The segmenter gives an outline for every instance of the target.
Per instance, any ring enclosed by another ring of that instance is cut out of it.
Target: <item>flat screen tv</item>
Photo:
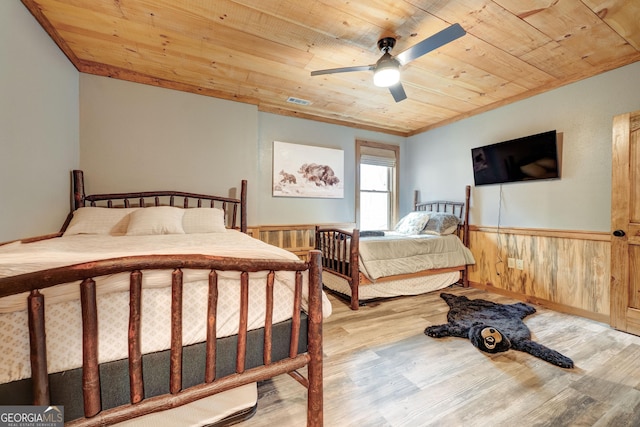
[[[560,179],[560,158],[557,134],[555,130],[471,149],[475,186],[491,184],[552,179]]]

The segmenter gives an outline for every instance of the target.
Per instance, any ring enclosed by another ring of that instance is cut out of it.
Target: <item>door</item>
[[[640,111],[613,117],[612,164],[611,257],[610,312],[611,325],[616,329],[640,335]]]

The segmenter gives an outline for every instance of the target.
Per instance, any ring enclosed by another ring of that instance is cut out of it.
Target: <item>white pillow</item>
[[[185,234],[182,224],[185,209],[167,206],[160,206],[158,207],[140,208],[130,214],[130,219],[126,234],[127,236],[138,235],[176,234]]]
[[[425,212],[415,211],[417,212],[412,212],[403,217],[398,223],[394,230],[400,233],[409,235],[418,234],[423,230],[429,219],[430,212]]]
[[[439,212],[430,212],[430,217],[428,222],[420,234],[444,235],[453,234],[457,230],[458,226],[461,222],[460,218],[451,213]]]
[[[185,234],[200,233],[210,233],[225,232],[226,228],[224,220],[224,210],[217,208],[189,208],[185,210],[182,223]]]
[[[131,213],[139,208],[117,208],[95,207],[82,207],[73,212],[73,217],[64,233],[65,236],[69,235],[86,234],[117,235],[123,235],[126,233]]]

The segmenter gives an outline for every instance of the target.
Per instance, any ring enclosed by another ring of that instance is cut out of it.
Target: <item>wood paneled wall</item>
[[[470,248],[476,260],[476,265],[470,267],[468,274],[471,286],[484,289],[565,312],[609,323],[610,251],[610,238],[609,233],[509,228],[503,228],[470,226]],[[523,270],[508,267],[508,258],[522,259],[523,263]]]
[[[578,315],[609,324],[610,302],[609,297],[610,275],[610,238],[609,233],[515,228],[505,228],[470,226],[470,248],[476,260],[476,264],[470,267],[468,273],[471,286],[547,307],[555,310]],[[252,236],[268,243],[289,250],[305,260],[309,250],[315,247],[315,225],[274,225],[250,226],[248,232]],[[508,258],[521,259],[523,263],[522,270],[508,267]],[[355,224],[322,224],[351,231]]]
[[[315,224],[301,224],[297,225],[272,225],[252,226],[248,227],[248,234],[253,237],[275,246],[283,248],[298,255],[302,259],[306,259],[308,251],[315,248]],[[352,223],[345,223],[341,224],[317,224],[328,227],[334,227],[348,230],[352,230],[356,225]]]

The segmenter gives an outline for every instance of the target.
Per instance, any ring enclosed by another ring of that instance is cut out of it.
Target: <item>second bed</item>
[[[323,274],[322,278],[324,286],[349,299],[351,309],[356,310],[364,301],[406,295],[415,295],[442,289],[456,283],[467,286],[466,270],[468,265],[476,263],[468,247],[468,209],[470,198],[470,187],[466,186],[465,201],[435,201],[419,202],[417,192],[414,201],[414,211],[404,217],[392,231],[361,231],[357,229],[347,231],[334,228],[316,227],[316,246],[322,253]]]

